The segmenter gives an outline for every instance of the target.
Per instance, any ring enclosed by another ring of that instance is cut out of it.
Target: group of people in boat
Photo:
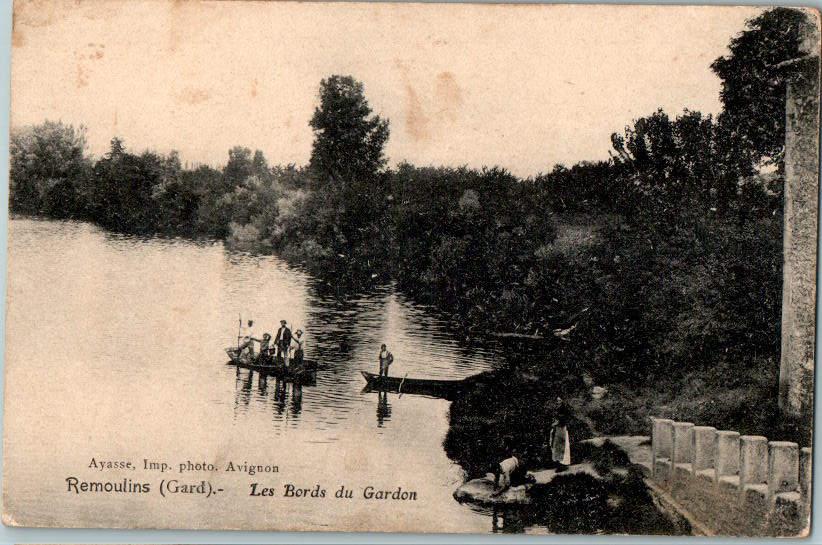
[[[571,410],[565,401],[558,397],[553,408],[554,417],[547,443],[548,451],[548,458],[552,467],[558,472],[565,471],[571,464],[570,439],[568,431],[568,424],[571,417]],[[502,492],[510,486],[517,486],[534,481],[533,477],[527,473],[527,467],[517,449],[511,449],[509,457],[494,465],[493,469],[494,477],[494,485],[498,492]]]
[[[298,329],[293,334],[285,319],[280,321],[280,326],[272,343],[272,336],[267,332],[259,338],[254,335],[254,320],[248,320],[247,326],[241,327],[238,333],[238,345],[234,353],[237,358],[244,358],[251,362],[264,363],[271,363],[276,362],[281,363],[287,367],[291,364],[302,364],[304,356],[304,339],[302,330]],[[255,351],[255,343],[259,345]]]

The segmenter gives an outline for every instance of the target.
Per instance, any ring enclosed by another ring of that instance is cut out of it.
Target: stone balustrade
[[[670,419],[652,418],[652,461],[648,471],[652,480],[662,487],[698,520],[717,534],[732,535],[795,535],[807,532],[809,525],[811,494],[811,468],[812,452],[810,448],[801,448],[794,442],[770,441],[764,436],[742,435],[735,431],[720,430],[707,426],[697,426],[689,422],[676,422]]]

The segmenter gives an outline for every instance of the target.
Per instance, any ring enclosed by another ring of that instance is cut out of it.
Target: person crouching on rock
[[[559,396],[556,401],[554,420],[552,426],[550,434],[550,439],[551,459],[556,465],[558,472],[563,471],[571,464],[570,443],[570,439],[568,431],[568,422],[570,419],[570,410],[565,402]]]
[[[517,450],[513,449],[512,456],[501,461],[495,468],[494,474],[495,476],[494,483],[495,489],[500,491],[512,486],[512,479],[515,479],[521,472],[522,464],[519,458]]]

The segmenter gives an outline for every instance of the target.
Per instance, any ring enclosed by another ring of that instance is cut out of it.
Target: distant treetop
[[[314,140],[310,162],[311,166],[319,176],[327,180],[335,179],[366,178],[372,176],[385,166],[386,160],[383,154],[383,148],[389,137],[389,121],[381,119],[380,115],[372,115],[372,111],[364,95],[363,84],[350,76],[334,75],[321,81],[319,93],[320,103],[309,122],[314,132]]]

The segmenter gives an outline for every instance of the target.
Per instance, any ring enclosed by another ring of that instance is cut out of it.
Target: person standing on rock
[[[566,403],[559,396],[556,401],[554,419],[550,434],[550,439],[551,461],[557,465],[557,471],[563,471],[571,464],[570,443],[570,439],[568,431],[568,423],[570,419],[570,410]]]

